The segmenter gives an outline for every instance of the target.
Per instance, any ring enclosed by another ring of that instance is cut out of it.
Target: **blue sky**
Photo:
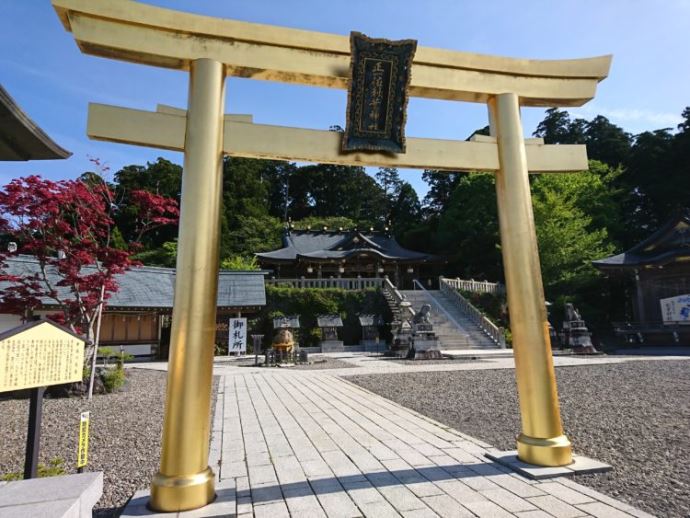
[[[420,45],[487,54],[540,59],[562,59],[614,54],[610,77],[600,84],[596,98],[571,114],[588,118],[601,113],[631,133],[678,125],[683,108],[690,105],[690,61],[687,37],[690,26],[690,0],[591,0],[531,1],[495,0],[489,1],[431,0],[148,0],[152,5],[209,15],[347,35],[353,29],[374,37],[417,39]],[[98,102],[151,110],[158,103],[184,107],[188,81],[185,73],[86,56],[79,51],[71,35],[63,29],[48,0],[3,0],[0,21],[0,81],[24,110],[59,143],[75,154],[69,160],[20,163],[0,163],[0,185],[13,178],[36,173],[52,178],[72,178],[91,168],[87,156],[95,156],[108,163],[114,171],[127,164],[143,164],[161,155],[181,164],[182,154],[140,147],[90,141],[85,136],[87,103]],[[227,84],[226,111],[253,114],[255,122],[322,129],[334,124],[345,125],[346,91],[230,78]],[[407,136],[461,139],[488,123],[485,105],[412,98],[409,105]],[[523,109],[524,132],[530,135],[543,116],[543,109]],[[422,196],[427,190],[419,171],[401,171]]]

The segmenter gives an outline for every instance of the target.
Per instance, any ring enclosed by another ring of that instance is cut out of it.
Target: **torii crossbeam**
[[[501,239],[523,429],[517,441],[519,459],[543,466],[567,465],[572,461],[571,447],[561,423],[527,172],[577,171],[588,168],[585,146],[549,146],[537,139],[524,139],[520,116],[520,106],[581,106],[595,95],[597,83],[608,75],[611,56],[577,60],[545,61],[505,58],[418,47],[411,67],[410,96],[487,103],[492,136],[465,142],[408,138],[406,154],[341,153],[339,135],[329,132],[254,124],[245,116],[224,116],[224,77],[232,76],[345,89],[349,79],[350,50],[349,37],[207,17],[163,9],[127,0],[51,0],[61,20],[85,53],[137,63],[190,71],[189,100],[186,112],[162,107],[155,113],[92,104],[89,111],[89,135],[93,138],[185,151],[176,282],[160,472],[153,479],[150,506],[159,511],[177,511],[201,507],[214,499],[214,474],[208,466],[208,440],[217,290],[219,226],[222,154],[239,156],[360,165],[495,171]]]

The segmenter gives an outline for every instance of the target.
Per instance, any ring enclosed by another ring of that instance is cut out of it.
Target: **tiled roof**
[[[107,307],[138,308],[154,308],[167,309],[172,308],[174,292],[175,269],[169,268],[141,266],[116,276],[119,289],[108,298]],[[264,271],[221,271],[219,275],[218,296],[218,307],[238,307],[261,306],[266,304],[264,281]],[[28,275],[38,271],[38,262],[31,256],[19,255],[7,258],[5,272],[11,275]],[[60,287],[61,297],[65,297],[69,294],[66,288]],[[48,277],[57,281],[57,275],[49,270]],[[43,303],[50,305],[54,302],[46,298]],[[8,284],[4,282],[0,282],[0,290]]]
[[[438,257],[428,254],[407,249],[401,246],[392,236],[378,232],[350,231],[331,231],[291,230],[283,236],[283,248],[269,252],[256,254],[259,259],[268,262],[290,262],[301,259],[319,261],[317,260],[344,259],[353,256],[366,254],[377,256],[383,259],[412,262],[418,262],[437,261]]]
[[[635,268],[651,265],[661,266],[678,261],[687,261],[690,257],[690,210],[687,209],[679,212],[669,220],[659,229],[646,239],[625,252],[620,254],[591,262],[596,267],[603,270]]]

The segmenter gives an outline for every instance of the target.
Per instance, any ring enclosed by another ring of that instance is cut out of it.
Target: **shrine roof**
[[[5,89],[0,85],[0,161],[18,161],[56,159],[68,158],[72,153],[64,149],[56,143],[34,122],[28,116],[18,105]]]
[[[380,232],[351,230],[347,231],[336,230],[289,230],[283,237],[283,248],[269,252],[254,254],[261,260],[269,263],[273,262],[280,263],[302,260],[315,262],[333,260],[344,260],[350,257],[372,255],[386,260],[402,262],[432,262],[441,260],[436,256],[403,248],[390,234]]]
[[[173,305],[175,276],[175,268],[142,266],[133,268],[115,276],[119,290],[112,294],[107,302],[107,308],[136,309],[171,309]],[[217,305],[221,307],[243,308],[264,306],[266,302],[263,271],[231,271],[221,270],[219,274]],[[18,255],[6,258],[4,272],[10,275],[30,275],[38,272],[38,261],[32,256]],[[54,279],[52,285],[56,284],[58,277],[54,269],[48,268],[48,277]],[[57,287],[62,297],[67,297],[70,290],[66,287]],[[56,302],[47,298],[42,301],[46,306],[54,306]],[[8,281],[2,281],[0,285],[0,290],[8,285]]]
[[[626,269],[643,268],[647,266],[663,266],[669,263],[690,261],[690,209],[685,209],[677,213],[660,228],[646,239],[623,253],[591,262],[595,267],[601,270]]]

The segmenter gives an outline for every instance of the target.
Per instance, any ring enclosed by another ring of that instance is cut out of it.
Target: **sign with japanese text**
[[[690,294],[686,294],[673,297],[661,299],[660,300],[662,319],[665,324],[675,323],[690,324]]]
[[[38,321],[28,323],[0,334],[0,392],[26,389],[82,381],[85,341],[81,338],[62,327],[48,321]]]
[[[86,466],[88,462],[89,431],[90,416],[90,412],[86,411],[81,413],[80,420],[79,439],[77,459],[77,468],[82,468]]]
[[[229,318],[229,328],[228,353],[246,353],[247,341],[247,318]]]
[[[398,153],[405,153],[405,127],[407,100],[407,89],[409,84],[411,67],[416,48],[416,40],[405,40],[395,41],[371,38],[357,32],[351,32],[351,74],[348,92],[347,122],[342,145],[343,151],[365,150]]]

